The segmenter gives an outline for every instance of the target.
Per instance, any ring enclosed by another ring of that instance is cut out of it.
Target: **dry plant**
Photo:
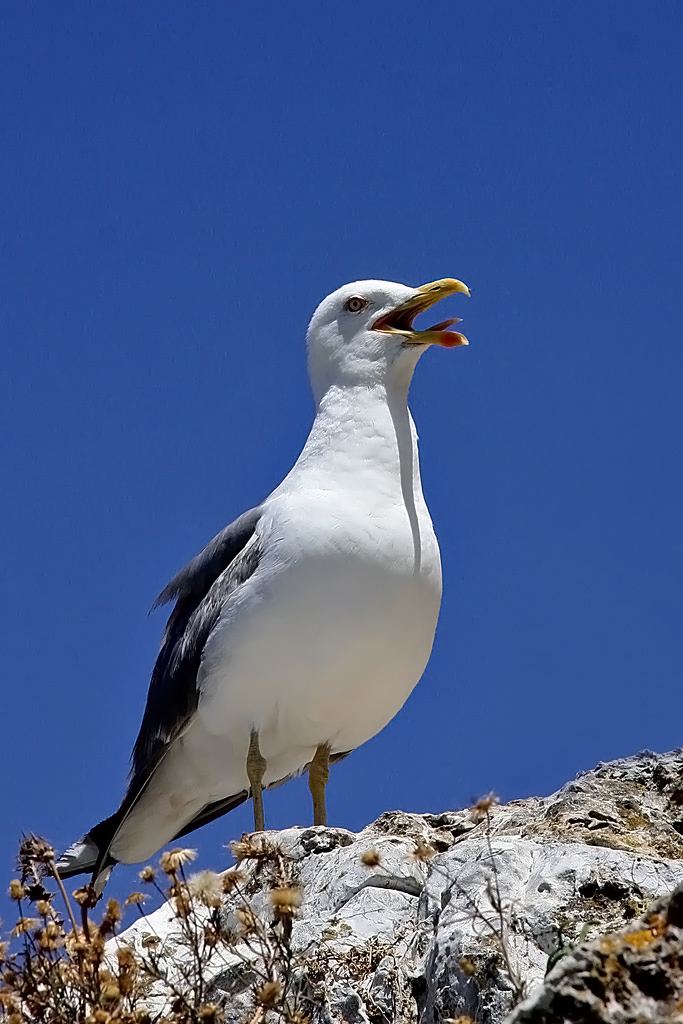
[[[171,920],[160,936],[144,911],[145,892],[131,892],[123,906],[135,908],[145,924],[123,938],[118,935],[123,912],[117,901],[109,898],[97,921],[93,915],[99,901],[90,886],[81,887],[69,897],[55,866],[54,851],[45,840],[29,835],[19,850],[19,877],[10,883],[9,892],[19,916],[8,943],[0,943],[0,1024],[218,1024],[235,1014],[234,997],[219,986],[229,976],[239,976],[239,1005],[244,1005],[243,1024],[308,1024],[325,998],[326,977],[345,965],[359,982],[385,956],[397,959],[391,944],[349,949],[347,957],[333,950],[293,950],[292,930],[303,897],[290,859],[269,839],[248,836],[230,845],[238,866],[221,874],[210,871],[187,874],[196,851],[178,848],[162,854],[159,869],[148,865],[140,871],[141,883],[166,901]],[[491,795],[476,803],[471,816],[484,825],[491,873],[485,892],[492,912],[481,909],[474,897],[451,878],[447,882],[464,899],[472,916],[494,939],[516,1003],[525,996],[524,985],[509,954],[509,933],[513,926],[512,908],[504,905],[491,837],[491,811],[496,799]],[[438,851],[418,837],[408,860],[426,865]],[[372,846],[358,856],[366,869],[385,870],[380,852]],[[464,975],[475,978],[480,968],[465,956],[460,964]],[[254,893],[267,893],[266,909],[257,913],[252,902]]]
[[[118,902],[110,898],[98,923],[88,917],[98,901],[89,885],[75,891],[71,901],[55,867],[54,852],[47,842],[31,835],[22,842],[19,853],[20,877],[11,882],[8,894],[18,907],[18,919],[9,943],[0,944],[0,1021],[7,1024],[219,1024],[224,1019],[222,995],[211,986],[220,969],[241,960],[249,968],[251,1008],[244,1017],[245,1024],[258,1024],[265,1020],[287,1024],[303,1024],[310,1019],[310,1002],[291,948],[292,927],[302,898],[289,861],[275,845],[246,838],[232,846],[238,861],[252,862],[253,873],[262,876],[270,898],[267,921],[253,911],[244,887],[250,875],[236,868],[220,875],[207,870],[188,877],[185,867],[197,856],[193,850],[175,849],[161,856],[162,885],[157,870],[149,865],[140,872],[141,881],[170,902],[176,932],[172,957],[151,927],[136,947],[116,940],[122,913]],[[226,926],[223,901],[226,894],[232,894],[238,926],[232,930]],[[134,892],[124,901],[144,916],[144,893]],[[55,905],[57,894],[46,887],[53,879],[65,908],[61,913]]]
[[[514,920],[513,906],[506,906],[501,894],[499,871],[491,839],[491,814],[493,807],[499,802],[495,793],[490,793],[476,802],[471,809],[470,816],[474,822],[483,824],[489,864],[491,873],[487,881],[485,892],[493,913],[485,912],[470,893],[461,886],[456,879],[449,880],[449,887],[457,892],[467,905],[472,920],[481,924],[495,944],[503,964],[512,993],[512,1006],[516,1005],[524,999],[527,993],[525,981],[516,968],[510,955],[509,936]],[[464,976],[476,979],[478,967],[470,957],[464,956],[459,963]]]

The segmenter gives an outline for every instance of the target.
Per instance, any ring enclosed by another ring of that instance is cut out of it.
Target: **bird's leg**
[[[260,750],[257,729],[251,732],[246,764],[246,771],[250,783],[253,802],[254,816],[254,831],[259,832],[265,831],[265,824],[263,802],[263,791],[262,782],[267,767],[267,763]]]
[[[330,748],[328,744],[321,744],[317,749],[309,767],[309,786],[313,803],[314,825],[327,825],[325,795],[325,788],[329,778],[329,764]]]

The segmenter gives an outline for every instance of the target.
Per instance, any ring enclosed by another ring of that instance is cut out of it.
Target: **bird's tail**
[[[105,864],[101,863],[102,851],[107,849],[118,824],[118,813],[96,825],[79,840],[71,845],[60,857],[55,866],[61,878],[66,879],[85,873],[94,873],[92,883],[98,895],[102,892],[116,862],[113,858],[107,857]]]

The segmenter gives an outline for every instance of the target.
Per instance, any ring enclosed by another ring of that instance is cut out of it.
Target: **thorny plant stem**
[[[500,891],[497,865],[491,841],[491,821],[490,812],[486,811],[486,827],[485,831],[487,848],[492,869],[493,879],[493,886],[489,885],[489,900],[496,915],[497,921],[492,920],[478,905],[469,893],[454,879],[450,884],[450,888],[455,890],[470,906],[474,919],[479,919],[497,939],[503,959],[513,990],[516,1002],[522,1001],[525,994],[524,985],[511,963],[507,946],[506,933],[507,929],[503,911],[502,899]]]
[[[180,871],[180,883],[176,874],[170,876],[179,897],[184,901],[189,902],[191,913],[181,919],[181,926],[192,952],[195,972],[195,978],[192,986],[195,998],[198,1002],[202,1002],[204,991],[203,965],[199,943],[198,924],[193,904],[188,892],[187,881],[184,869],[181,864]]]
[[[24,955],[26,968],[29,977],[33,978],[32,961],[35,954],[35,943],[33,937],[24,931],[23,936]],[[18,904],[21,920],[25,917],[21,899]]]
[[[63,883],[56,866],[54,858],[51,858],[48,863],[52,874],[57,883],[64,901],[72,926],[74,932],[74,936],[77,936],[78,932],[74,915]]]
[[[183,1006],[189,1013],[193,1013],[193,1007],[187,1002],[187,997],[170,978],[167,969],[161,966],[159,959],[154,953],[149,953],[147,960],[147,964],[151,970],[155,979],[163,982],[169,991]]]
[[[172,1019],[189,1024],[200,1024],[202,1005],[207,997],[207,972],[213,957],[227,948],[254,971],[257,980],[251,982],[254,1004],[251,1015],[252,1024],[263,1024],[272,1015],[283,1024],[304,1020],[305,1008],[312,999],[299,987],[295,973],[297,956],[292,949],[293,908],[284,910],[276,903],[271,921],[254,914],[246,894],[239,885],[223,891],[234,891],[234,900],[244,908],[244,931],[239,934],[239,946],[233,945],[237,934],[224,927],[216,907],[207,916],[213,935],[208,942],[206,912],[189,890],[184,869],[167,873],[172,889],[165,893],[152,877],[153,886],[162,897],[176,898],[180,905],[175,916],[190,955],[184,963],[176,963],[173,972],[155,947],[119,963],[119,980],[125,973],[129,986],[139,971],[140,987],[121,988],[114,1007],[106,986],[118,980],[116,970],[101,947],[101,940],[116,936],[116,913],[107,911],[102,926],[87,921],[87,910],[95,905],[91,898],[78,905],[84,919],[82,928],[76,924],[77,910],[72,907],[53,859],[43,858],[58,885],[73,931],[73,940],[78,946],[82,935],[87,939],[88,949],[69,950],[69,944],[59,952],[39,944],[39,931],[24,931],[24,963],[16,977],[31,985],[21,990],[37,1000],[31,1019],[49,1024],[70,1024],[92,1018],[95,1010],[111,1014],[134,1011],[148,993],[148,982],[161,982]],[[286,857],[277,851],[266,860],[270,868],[267,886],[271,891],[297,885]],[[274,994],[261,1004],[259,984],[275,983]],[[64,940],[64,928],[61,916],[54,916]],[[135,900],[139,916],[146,917],[145,911]],[[42,913],[44,931],[49,914]],[[20,902],[21,921],[25,916]]]
[[[91,942],[91,937],[88,919],[88,909],[87,904],[83,903],[80,908],[82,927],[84,936],[87,942]]]
[[[486,828],[485,832],[488,852],[491,860],[495,890],[495,902],[494,909],[498,915],[499,934],[501,950],[508,973],[518,998],[524,998],[524,987],[510,961],[505,937],[506,925],[503,913],[502,900],[499,883],[499,878],[491,841],[491,823],[490,812],[487,808],[486,815]]]
[[[66,907],[67,912],[72,925],[74,939],[77,939],[78,931],[72,908],[62,880],[53,857],[47,862],[51,872],[59,888]],[[89,943],[91,939],[88,923],[87,914],[87,906],[85,903],[81,905],[81,914],[83,934],[86,941]],[[83,976],[84,963],[82,952],[77,952],[77,960],[79,976]]]

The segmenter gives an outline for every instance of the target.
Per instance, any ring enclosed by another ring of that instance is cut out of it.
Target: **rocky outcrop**
[[[473,810],[421,815],[390,811],[357,835],[340,828],[298,828],[246,838],[235,849],[240,873],[222,876],[227,894],[205,903],[194,926],[213,936],[212,952],[202,964],[204,989],[228,1022],[279,1020],[286,999],[290,1018],[322,1022],[415,1022],[421,1024],[471,1018],[479,1022],[660,1021],[681,1010],[683,896],[669,896],[683,881],[683,750],[662,756],[647,752],[585,772],[550,797],[514,801],[502,807],[486,799]],[[164,1013],[175,992],[191,983],[192,958],[176,901],[143,918],[114,941],[165,965],[165,980],[152,984],[146,1001],[156,1013]],[[201,893],[201,878],[191,884]]]
[[[603,935],[568,952],[550,972],[543,983],[507,1019],[508,1024],[545,1024],[557,1021],[579,1021],[588,1024],[641,1024],[683,1019],[683,886],[679,886],[673,893],[655,902],[646,914],[619,931]]]

